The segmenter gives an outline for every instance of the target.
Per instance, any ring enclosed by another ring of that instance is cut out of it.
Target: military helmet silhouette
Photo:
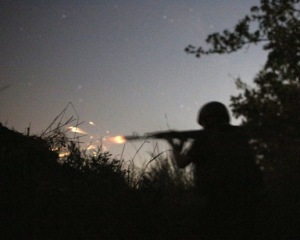
[[[200,110],[198,116],[198,122],[201,126],[205,126],[206,127],[213,124],[213,125],[220,124],[229,123],[230,121],[230,116],[228,111],[225,105],[219,102],[215,101],[205,104]]]

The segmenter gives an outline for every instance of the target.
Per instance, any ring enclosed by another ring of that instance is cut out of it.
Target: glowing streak
[[[95,127],[100,130],[100,127],[95,124],[94,122],[90,121],[89,124]]]
[[[70,154],[70,152],[62,152],[58,154],[59,156],[59,158],[63,158],[69,156]]]
[[[95,145],[91,145],[87,147],[87,150],[96,149],[96,146]]]
[[[77,127],[69,127],[69,129],[73,132],[84,134],[87,134],[87,132],[83,131],[83,130]]]
[[[109,142],[110,140],[111,142],[119,144],[127,142],[126,141],[126,139],[122,136],[115,136],[117,137],[113,137],[109,138]]]

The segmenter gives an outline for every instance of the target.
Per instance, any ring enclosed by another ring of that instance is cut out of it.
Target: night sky
[[[180,130],[198,129],[196,118],[199,108],[205,103],[212,100],[220,101],[229,106],[230,96],[239,93],[234,83],[234,78],[239,77],[250,83],[265,61],[266,55],[259,46],[246,48],[235,54],[220,56],[211,56],[198,59],[184,52],[184,48],[189,44],[205,46],[205,39],[208,34],[226,29],[231,29],[244,15],[248,14],[251,6],[259,4],[259,0],[186,0],[182,1],[176,0],[131,0],[40,1],[8,1],[0,4],[0,88],[6,88],[0,91],[0,122],[23,133],[29,125],[33,134],[39,134],[46,129],[58,114],[72,101],[81,121],[85,121],[79,127],[89,134],[80,140],[97,145],[102,138],[118,135],[129,135],[135,132],[141,134],[170,128]],[[103,145],[115,156],[120,155],[123,147],[102,140]],[[126,144],[124,157],[130,158],[133,152],[131,147],[138,148],[140,143]],[[76,115],[72,108],[68,108],[65,119]]]

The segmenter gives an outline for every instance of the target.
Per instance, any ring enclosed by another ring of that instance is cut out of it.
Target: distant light
[[[69,127],[70,131],[83,134],[87,134],[87,132],[83,131],[83,130],[77,127],[71,127],[73,126]]]
[[[98,129],[100,129],[94,122],[90,121],[89,124],[97,128]]]

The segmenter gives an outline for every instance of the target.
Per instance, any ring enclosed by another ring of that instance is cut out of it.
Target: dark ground
[[[75,158],[67,164],[58,164],[56,160],[57,156],[49,150],[46,143],[38,138],[24,136],[1,126],[0,131],[0,171],[1,183],[0,187],[1,225],[2,239],[167,239],[244,239],[248,236],[242,236],[219,237],[220,230],[218,221],[206,215],[204,210],[207,205],[207,199],[196,195],[191,191],[176,190],[162,191],[149,187],[141,190],[134,190],[129,188],[122,172],[116,172],[112,166],[99,161],[93,169],[74,168]],[[285,174],[269,181],[267,186],[257,197],[259,201],[255,208],[257,215],[253,229],[251,239],[300,239],[300,203],[299,174]],[[229,221],[230,217],[223,222]]]

